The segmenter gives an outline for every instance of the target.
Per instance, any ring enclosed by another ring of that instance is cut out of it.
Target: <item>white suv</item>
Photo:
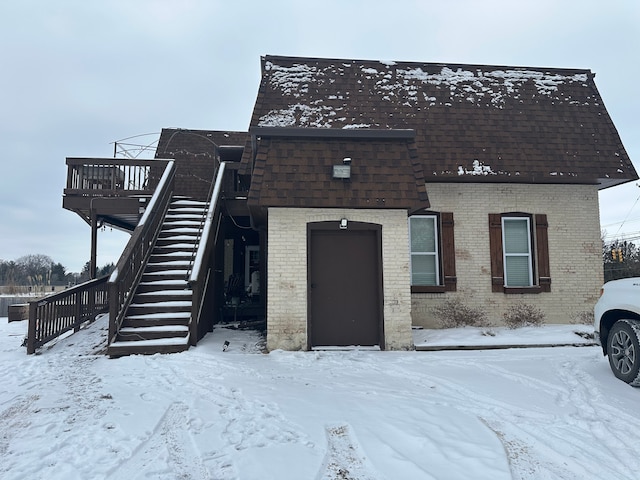
[[[594,320],[595,338],[602,346],[603,354],[608,356],[611,369],[616,377],[633,386],[640,386],[640,277],[610,281],[606,283],[602,289],[600,298],[594,307]]]

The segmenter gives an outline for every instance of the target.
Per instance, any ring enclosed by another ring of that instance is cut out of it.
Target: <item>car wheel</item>
[[[610,366],[615,376],[619,379],[633,386],[640,386],[640,323],[630,320],[624,319],[616,322],[611,329],[607,341],[607,349]]]

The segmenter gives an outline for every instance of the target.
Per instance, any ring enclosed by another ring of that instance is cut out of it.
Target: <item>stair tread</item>
[[[129,342],[125,341],[116,341],[107,347],[107,354],[112,356],[121,355],[139,355],[159,353],[175,353],[189,349],[189,334],[185,337],[178,337],[160,338],[153,340],[141,340]]]
[[[136,293],[135,297],[136,296],[192,296],[192,291],[190,290],[163,289],[161,290]]]
[[[129,326],[120,328],[119,333],[134,333],[138,332],[142,333],[157,332],[188,332],[190,328],[186,325],[158,325],[156,326]]]
[[[181,247],[187,249],[192,249],[196,247],[199,243],[200,239],[200,235],[184,235],[180,234],[175,236],[163,236],[159,237],[153,249],[172,249]]]
[[[194,236],[184,235],[167,235],[163,236],[160,236],[158,239],[162,241],[171,241],[169,240],[176,241],[195,240]]]
[[[176,307],[184,307],[191,306],[192,302],[190,301],[175,301],[172,300],[168,301],[157,302],[139,303],[132,303],[129,308],[145,308],[162,307],[160,306],[167,307],[171,306]]]
[[[186,269],[182,269],[180,270],[172,270],[150,271],[146,272],[143,274],[143,278],[148,275],[152,275],[156,276],[161,275],[185,275],[186,273]]]
[[[147,345],[152,344],[180,343],[185,343],[185,340],[189,337],[181,336],[173,336],[171,337],[145,340],[131,341],[116,341],[111,344],[111,346],[128,345],[135,343],[140,345],[147,344]]]
[[[190,206],[197,205],[205,205],[209,202],[207,202],[183,198],[185,199],[176,199],[171,202],[172,205],[192,205]]]
[[[172,260],[170,261],[164,262],[148,263],[148,265],[162,266],[163,265],[188,265],[190,262],[186,260]]]
[[[132,347],[148,347],[152,346],[175,345],[188,345],[189,341],[189,335],[185,336],[180,336],[170,337],[148,340],[124,341],[116,341],[111,343],[108,348],[111,349],[119,349],[128,350]]]
[[[191,317],[191,312],[159,312],[157,313],[140,313],[133,315],[127,315],[124,319],[125,323],[126,322],[151,321],[152,320],[160,322],[165,322],[168,320],[189,320]]]
[[[191,198],[180,198],[174,197],[171,203],[171,207],[184,208],[200,208],[203,206],[208,205],[207,201],[200,200],[196,200]]]
[[[168,249],[170,248],[175,249],[179,248],[192,249],[194,248],[194,243],[174,243],[176,244],[159,245],[155,247],[158,249]]]
[[[180,208],[170,208],[167,213],[167,216],[177,217],[179,216],[194,217],[198,216],[199,217],[203,217],[208,210],[208,208],[202,207],[201,208],[197,207],[182,207]]]
[[[148,265],[154,267],[166,265],[176,265],[175,261],[176,262],[184,262],[188,265],[193,257],[192,251],[188,254],[174,255],[161,255],[153,254],[149,260]]]
[[[188,282],[181,280],[156,280],[152,281],[141,281],[139,285],[142,286],[164,286],[175,285],[176,287],[180,287],[187,288],[188,286]],[[177,288],[175,290],[179,289],[181,288]]]

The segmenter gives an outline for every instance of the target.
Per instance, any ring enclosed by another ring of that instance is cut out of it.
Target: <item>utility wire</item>
[[[629,216],[637,204],[640,199],[640,195],[639,195],[632,206],[624,219],[621,223],[616,234],[617,235],[620,231],[629,217]]]

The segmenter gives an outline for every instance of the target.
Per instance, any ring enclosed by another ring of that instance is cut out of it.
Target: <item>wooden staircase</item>
[[[199,241],[202,220],[207,208],[207,203],[184,199],[173,199],[168,211],[146,267],[115,339],[108,347],[107,354],[114,357],[135,354],[173,353],[188,350],[190,343],[189,329],[192,309],[192,295],[187,280]]]

